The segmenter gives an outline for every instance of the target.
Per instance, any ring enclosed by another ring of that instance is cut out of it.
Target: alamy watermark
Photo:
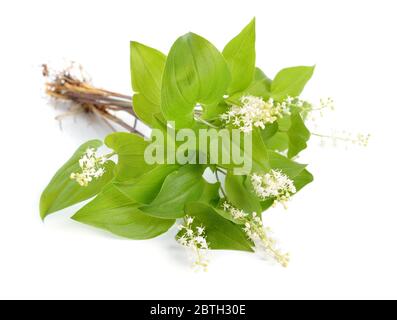
[[[237,129],[199,129],[195,130],[186,128],[184,129],[175,130],[175,122],[167,122],[167,130],[153,129],[150,138],[146,139],[151,142],[147,147],[144,154],[145,161],[149,164],[178,164],[182,165],[189,164],[216,164],[227,168],[233,166],[234,174],[241,175],[249,173],[252,167],[252,133],[243,133]]]

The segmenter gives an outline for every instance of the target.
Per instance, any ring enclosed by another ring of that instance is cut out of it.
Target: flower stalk
[[[255,248],[259,251],[263,251],[264,253],[268,254],[275,259],[278,263],[284,267],[288,266],[290,259],[289,253],[283,253],[276,248],[276,243],[274,239],[269,236],[271,230],[268,228],[264,228],[263,221],[259,215],[255,212],[250,214],[234,207],[229,202],[225,201],[222,205],[222,210],[229,212],[234,219],[242,223],[243,230],[249,239],[255,244]]]

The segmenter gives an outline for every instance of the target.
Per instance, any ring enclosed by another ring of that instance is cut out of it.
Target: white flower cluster
[[[208,262],[207,254],[209,247],[206,237],[205,232],[205,226],[199,226],[195,227],[193,226],[194,218],[189,216],[185,216],[183,224],[178,227],[182,232],[180,236],[177,237],[177,241],[183,246],[191,249],[195,260],[193,266],[207,271],[209,260]]]
[[[243,219],[247,217],[249,215],[242,210],[241,210],[234,207],[230,204],[228,202],[224,202],[222,205],[222,206],[225,212],[226,211],[230,212],[230,213],[234,219],[239,220]]]
[[[320,99],[320,104],[319,109],[329,109],[333,111],[335,108],[334,100],[330,97],[326,98],[324,98]]]
[[[274,206],[279,202],[283,204],[286,208],[286,203],[290,198],[292,194],[296,193],[296,188],[293,181],[286,175],[280,170],[272,170],[268,173],[262,174],[253,173],[251,176],[251,181],[254,188],[255,193],[260,199],[265,200],[271,198],[275,199]]]
[[[370,134],[365,134],[361,133],[353,134],[349,132],[343,131],[341,132],[335,132],[329,135],[322,134],[316,133],[312,133],[312,135],[321,138],[321,145],[325,145],[332,141],[333,146],[337,146],[341,143],[343,145],[347,148],[349,144],[357,145],[358,146],[363,147],[367,147],[371,136]]]
[[[262,219],[255,212],[250,215],[242,210],[236,208],[227,202],[224,202],[222,206],[224,210],[229,212],[233,218],[243,223],[244,226],[243,229],[247,236],[255,245],[256,249],[263,249],[263,251],[269,253],[275,260],[279,262],[282,266],[287,267],[289,262],[289,254],[284,254],[279,251],[275,246],[275,240],[270,237],[268,233],[271,232],[269,228],[264,229]]]
[[[366,134],[358,133],[355,140],[353,140],[353,144],[357,144],[357,145],[365,147],[368,146],[369,140],[371,135],[370,134]]]
[[[305,116],[305,120],[308,120],[312,122],[316,122],[318,116],[323,117],[326,110],[335,111],[335,107],[334,100],[330,97],[327,98],[321,98],[319,103],[317,104],[313,104],[307,101],[301,101],[300,106],[302,111],[307,112]]]
[[[263,98],[254,96],[243,96],[240,100],[243,106],[232,105],[228,111],[220,116],[225,123],[230,124],[238,128],[244,133],[248,133],[252,131],[255,126],[264,130],[266,124],[275,122],[279,118],[283,117],[285,115],[290,114],[290,107],[294,100],[293,98],[288,98],[282,102],[276,102],[272,99],[265,101]]]
[[[103,166],[106,161],[107,161],[106,157],[97,157],[96,150],[92,148],[88,148],[82,157],[79,161],[79,165],[82,171],[78,173],[72,173],[70,177],[71,179],[76,181],[79,184],[84,187],[88,186],[89,183],[94,179],[99,179],[105,173],[105,169]]]

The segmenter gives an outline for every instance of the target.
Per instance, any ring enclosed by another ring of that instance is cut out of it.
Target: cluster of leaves
[[[233,168],[220,165],[148,165],[143,158],[148,142],[136,134],[117,132],[109,135],[103,143],[117,155],[117,164],[111,160],[106,161],[106,174],[90,183],[88,187],[81,187],[70,179],[70,173],[78,171],[78,161],[87,148],[100,148],[102,141],[90,141],[80,147],[72,157],[56,174],[42,195],[40,206],[41,215],[43,219],[50,214],[88,199],[94,199],[79,210],[72,219],[130,239],[149,239],[164,233],[180,218],[186,215],[197,218],[206,228],[206,233],[211,249],[253,250],[253,243],[248,240],[241,227],[220,205],[224,196],[234,206],[248,212],[262,212],[271,207],[273,199],[262,201],[254,194],[248,174],[240,176],[233,175]],[[177,39],[171,48],[167,56],[157,50],[136,42],[131,42],[131,72],[134,110],[141,120],[153,128],[166,128],[165,121],[174,121],[177,128],[206,128],[206,123],[223,128],[219,116],[227,110],[230,104],[247,94],[281,102],[288,97],[298,97],[313,73],[313,67],[295,67],[283,69],[271,80],[256,66],[255,41],[255,20],[253,20],[220,51],[207,40],[194,33],[189,33]],[[253,171],[265,173],[272,169],[280,169],[293,180],[298,191],[314,179],[304,165],[293,161],[294,157],[305,148],[310,135],[298,109],[294,109],[291,114],[269,125],[263,130],[256,128],[253,133]],[[202,175],[207,168],[214,172],[220,168],[226,176],[223,195],[220,183],[209,183]],[[199,119],[205,121],[197,121],[195,108],[199,104],[202,108]]]

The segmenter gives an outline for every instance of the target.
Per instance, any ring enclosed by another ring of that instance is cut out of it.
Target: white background
[[[292,298],[397,298],[397,214],[395,201],[397,48],[396,43],[396,1],[263,1],[170,1],[15,1],[0,1],[0,135],[1,139],[0,176],[0,298],[106,298],[115,299],[152,298],[259,299]],[[150,241],[127,241],[67,219],[76,209],[49,216],[44,225],[39,219],[38,205],[40,194],[56,170],[84,140],[105,136],[108,128],[81,118],[64,120],[62,132],[53,117],[63,111],[55,111],[43,98],[40,63],[61,58],[75,59],[84,65],[98,86],[130,94],[129,57],[129,40],[136,40],[167,52],[176,37],[189,31],[201,34],[221,49],[253,16],[257,16],[257,64],[271,76],[285,66],[317,64],[315,74],[303,96],[314,101],[323,96],[333,96],[338,110],[318,122],[317,133],[333,129],[373,134],[368,148],[321,147],[315,138],[302,158],[315,176],[315,181],[294,198],[287,211],[276,209],[265,215],[265,223],[272,227],[282,247],[292,254],[292,262],[287,270],[249,253],[229,252],[212,252],[209,273],[193,273],[184,252],[173,240],[174,231]]]

